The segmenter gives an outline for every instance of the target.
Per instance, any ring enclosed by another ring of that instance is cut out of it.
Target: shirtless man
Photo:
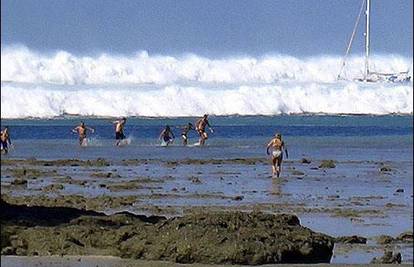
[[[79,137],[79,145],[82,146],[86,146],[87,144],[87,132],[89,129],[93,134],[95,130],[94,129],[87,126],[85,124],[83,121],[81,121],[79,126],[78,126],[71,130],[73,131],[71,132],[78,133]]]
[[[9,153],[8,152],[8,145],[13,145],[11,144],[10,135],[8,130],[8,126],[7,126],[0,132],[1,146],[1,152],[5,154]]]
[[[194,128],[192,123],[188,123],[188,125],[186,125],[183,129],[181,136],[183,141],[183,145],[187,145],[188,141],[188,134],[190,130],[195,130],[195,128]]]
[[[112,122],[116,125],[115,128],[115,137],[116,141],[115,145],[119,146],[121,141],[121,140],[125,139],[124,131],[124,127],[126,122],[126,118],[124,117],[119,120]]]
[[[161,133],[159,137],[159,139],[163,141],[163,143],[167,146],[171,143],[172,143],[175,137],[169,126],[167,125],[163,131]]]
[[[201,145],[201,146],[205,144],[205,140],[209,139],[208,138],[208,136],[205,130],[206,126],[208,126],[212,134],[214,132],[212,128],[209,123],[207,114],[206,113],[203,117],[196,122],[196,130],[198,133],[200,137],[199,141],[199,145]]]
[[[288,157],[288,152],[283,141],[282,142],[282,137],[280,133],[277,133],[273,139],[268,143],[267,148],[267,155],[270,155],[269,148],[273,148],[272,155],[272,174],[277,176],[278,178],[281,172],[281,166],[283,158],[283,150],[285,151],[287,159]]]

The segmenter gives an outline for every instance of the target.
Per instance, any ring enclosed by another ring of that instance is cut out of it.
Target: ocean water
[[[114,147],[114,127],[110,118],[73,117],[46,119],[1,119],[2,127],[9,126],[14,147],[10,152],[10,157],[23,158],[35,157],[40,159],[71,158],[95,158],[99,157],[111,159],[148,158],[163,159],[204,158],[238,158],[265,157],[266,146],[272,136],[277,132],[282,133],[291,160],[298,160],[302,158],[370,161],[393,161],[412,162],[413,140],[413,115],[358,116],[292,115],[282,116],[210,116],[210,122],[215,131],[211,133],[205,147],[195,147],[191,145],[198,141],[198,136],[194,130],[189,133],[190,146],[184,147],[181,143],[181,128],[189,122],[195,123],[196,117],[183,118],[129,118],[124,131],[130,144],[120,147]],[[89,147],[79,147],[77,135],[70,131],[78,124],[81,119],[96,132],[88,135]],[[176,138],[171,147],[161,147],[158,138],[160,133],[165,125],[170,125]]]

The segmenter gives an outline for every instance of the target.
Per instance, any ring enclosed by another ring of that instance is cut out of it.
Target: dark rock
[[[384,245],[385,244],[389,244],[395,241],[393,237],[386,235],[379,235],[381,236],[377,237],[377,243],[380,244]]]
[[[411,231],[406,231],[408,232],[404,232],[400,234],[400,235],[396,237],[396,240],[403,242],[412,243],[413,241],[413,232]]]
[[[383,172],[389,172],[393,170],[391,168],[387,166],[384,166],[380,168],[380,171]]]
[[[302,158],[301,161],[301,163],[308,164],[312,163],[311,162],[311,160],[306,158]]]
[[[16,249],[10,246],[6,247],[2,247],[1,251],[1,255],[16,255]]]
[[[331,199],[338,199],[341,197],[338,195],[330,195],[326,198]]]
[[[367,240],[366,238],[354,235],[352,236],[347,236],[337,237],[335,240],[336,243],[353,244],[366,244]]]
[[[118,174],[110,172],[104,173],[99,172],[95,173],[92,173],[91,175],[92,177],[107,178],[120,178],[122,177]]]
[[[213,212],[191,213],[182,217],[166,218],[153,216],[149,217],[127,213],[107,215],[67,208],[26,207],[7,204],[2,200],[1,205],[2,239],[5,232],[15,231],[13,239],[9,235],[5,243],[10,248],[3,251],[11,254],[26,255],[80,255],[91,251],[95,254],[101,254],[148,260],[164,260],[182,263],[235,264],[306,263],[329,263],[333,253],[334,239],[326,235],[314,232],[300,225],[299,220],[295,215],[285,214],[267,214],[259,212]],[[23,228],[16,227],[20,221],[18,216],[26,216],[28,224]],[[52,224],[51,217],[61,221]]]
[[[406,231],[408,232],[404,232],[399,235],[394,239],[397,241],[411,243],[413,242],[413,232],[411,231]]]
[[[200,184],[203,182],[197,177],[192,177],[191,180],[191,182],[196,184]]]
[[[236,196],[232,198],[233,200],[240,201],[244,199],[244,196]]]
[[[403,191],[405,190],[400,188],[395,191],[398,193],[400,193],[405,192]]]
[[[18,178],[14,180],[10,183],[13,185],[25,185],[29,182],[25,179],[22,179]]]
[[[46,226],[52,226],[57,225],[63,223],[67,223],[74,218],[76,218],[82,215],[92,215],[99,216],[105,214],[92,211],[87,211],[73,208],[59,207],[43,207],[37,206],[29,207],[25,205],[16,205],[10,204],[6,202],[1,199],[0,205],[1,215],[1,221],[2,225],[6,222],[12,225],[16,225],[30,227],[35,225]],[[2,228],[1,234],[2,236],[2,245],[5,232],[7,235],[8,231]]]
[[[401,253],[395,253],[394,255],[392,251],[386,251],[382,257],[378,259],[376,257],[372,259],[371,263],[374,264],[400,264],[402,259],[401,257]]]

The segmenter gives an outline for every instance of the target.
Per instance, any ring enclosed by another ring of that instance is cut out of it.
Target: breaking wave
[[[23,47],[7,47],[1,50],[1,118],[53,117],[68,114],[91,116],[152,116],[156,117],[197,116],[207,113],[218,115],[267,115],[303,113],[356,114],[383,114],[398,113],[411,114],[413,110],[413,93],[412,82],[404,84],[392,83],[362,83],[351,81],[336,81],[342,57],[336,56],[323,56],[301,59],[284,55],[269,55],[258,58],[246,56],[216,59],[211,59],[190,54],[179,56],[150,56],[145,50],[130,56],[101,54],[97,56],[76,56],[64,51],[60,51],[52,54],[40,54]],[[371,68],[378,72],[392,72],[409,71],[412,76],[412,59],[393,55],[373,56]],[[344,74],[348,77],[361,77],[364,64],[362,57],[349,58]]]

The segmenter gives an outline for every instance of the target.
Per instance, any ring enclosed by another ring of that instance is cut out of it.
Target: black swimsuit
[[[169,142],[172,138],[168,135],[164,135],[163,139],[165,142]]]
[[[123,132],[116,132],[115,140],[116,139],[117,140],[121,140],[125,138],[125,136]]]

